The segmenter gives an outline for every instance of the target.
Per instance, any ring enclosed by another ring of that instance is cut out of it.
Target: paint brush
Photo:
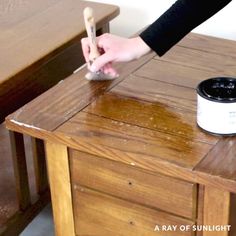
[[[96,29],[94,16],[93,11],[93,9],[89,7],[86,7],[84,10],[83,15],[84,13],[84,20],[88,38],[89,40],[90,53],[89,54],[89,62],[90,66],[91,66],[95,59],[99,57],[100,55],[100,53],[97,46],[96,37]],[[93,72],[89,71],[85,76],[86,79],[89,80],[95,80],[99,81],[106,80],[112,80],[116,78],[117,78],[117,76],[113,76],[108,74],[106,74],[101,71]]]

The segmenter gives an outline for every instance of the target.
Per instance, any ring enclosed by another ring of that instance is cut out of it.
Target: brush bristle
[[[119,76],[114,76],[106,74],[105,74],[102,72],[98,72],[94,73],[92,72],[88,72],[85,76],[86,79],[89,80],[101,81],[108,80],[113,80],[117,78]]]

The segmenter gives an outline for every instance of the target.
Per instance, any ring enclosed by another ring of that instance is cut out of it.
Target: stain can
[[[213,134],[226,135],[236,135],[236,78],[226,77],[215,77],[217,78],[212,78],[202,81],[197,87],[197,123],[199,127]]]

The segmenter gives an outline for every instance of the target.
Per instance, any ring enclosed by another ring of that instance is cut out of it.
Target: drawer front
[[[193,225],[192,221],[188,220],[152,209],[148,208],[120,199],[83,187],[76,185],[73,192],[74,213],[75,219],[75,227],[76,235],[82,236],[86,235],[93,236],[106,236],[110,235],[115,236],[178,236],[189,236],[193,233],[189,231],[180,231],[179,229],[181,225]],[[176,225],[178,230],[168,231],[157,230],[157,224],[160,230],[165,225],[171,226]]]
[[[150,207],[159,209],[181,216],[191,219],[195,218],[196,206],[196,185],[188,182],[183,181],[160,174],[155,174],[138,169],[134,167],[106,159],[101,158],[85,153],[73,150],[70,150],[70,157],[71,173],[72,183],[88,187],[129,201]]]

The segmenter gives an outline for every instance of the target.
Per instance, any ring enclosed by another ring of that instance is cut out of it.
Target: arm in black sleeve
[[[162,15],[151,25],[144,31],[140,35],[144,42],[151,48],[160,56],[161,56],[166,52],[179,41],[187,34],[193,29],[212,16],[228,4],[232,0],[178,0]]]

